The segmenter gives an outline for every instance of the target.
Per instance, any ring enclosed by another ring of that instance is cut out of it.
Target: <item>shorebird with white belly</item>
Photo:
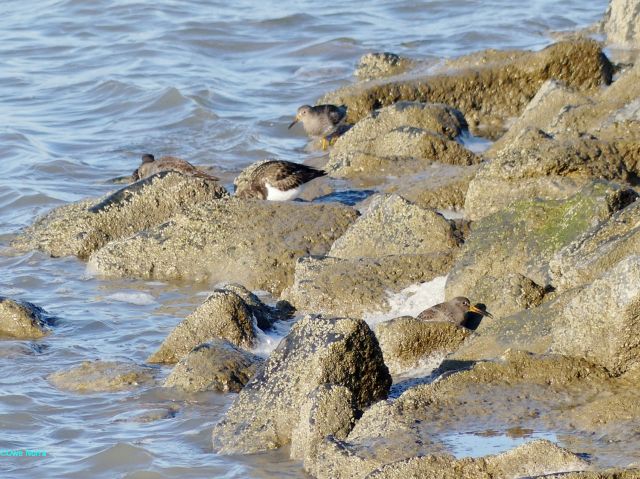
[[[256,165],[252,165],[234,181],[236,197],[246,199],[252,198],[273,201],[285,201],[294,199],[301,193],[306,183],[316,178],[326,175],[325,171],[302,164],[280,160],[267,160]]]

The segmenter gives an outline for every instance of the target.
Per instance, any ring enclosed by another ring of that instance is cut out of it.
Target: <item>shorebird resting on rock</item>
[[[427,321],[446,321],[461,326],[465,320],[465,314],[470,311],[487,317],[494,318],[491,314],[476,307],[471,304],[469,299],[465,297],[456,297],[449,301],[437,304],[421,312],[416,318]]]
[[[197,177],[214,181],[218,181],[219,179],[200,170],[188,162],[179,158],[170,156],[166,156],[156,160],[154,156],[150,154],[144,154],[141,159],[142,163],[132,174],[133,181],[137,181],[148,177],[154,174],[165,171],[175,171],[185,175]]]
[[[320,138],[322,142],[322,150],[326,149],[328,144],[327,138],[335,133],[346,120],[347,110],[347,106],[338,106],[326,104],[314,106],[304,105],[298,108],[294,121],[289,125],[289,129],[293,127],[298,121],[302,122],[305,132],[310,136],[314,138]]]
[[[253,198],[274,201],[285,201],[293,199],[299,195],[306,183],[318,177],[326,175],[325,171],[301,164],[278,160],[268,160],[250,167],[234,181],[235,196],[246,199]]]

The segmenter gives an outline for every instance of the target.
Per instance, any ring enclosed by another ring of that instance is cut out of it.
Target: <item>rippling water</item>
[[[3,173],[0,182],[0,294],[35,302],[60,318],[55,334],[37,343],[0,341],[0,448],[27,448],[47,450],[47,458],[0,458],[0,477],[184,478],[189,477],[265,478],[304,477],[299,464],[288,461],[286,451],[247,457],[218,457],[210,452],[210,430],[232,399],[232,395],[206,394],[177,396],[157,387],[113,394],[70,394],[55,389],[44,379],[49,373],[95,359],[142,362],[175,324],[202,302],[207,285],[167,284],[125,280],[105,281],[85,276],[84,265],[75,259],[50,259],[39,253],[16,255],[6,246],[13,233],[53,206],[104,193],[113,188],[106,180],[132,172],[142,152],[179,155],[198,164],[209,165],[228,182],[245,165],[271,155],[299,162],[306,158],[304,136],[286,129],[297,107],[351,81],[353,67],[363,53],[383,50],[425,59],[450,57],[485,48],[539,48],[550,43],[549,32],[579,28],[599,19],[608,1],[497,0],[325,2],[319,1],[218,1],[30,0],[0,5],[0,117],[0,155]]]

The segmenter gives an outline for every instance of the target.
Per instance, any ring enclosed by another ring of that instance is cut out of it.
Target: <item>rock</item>
[[[556,43],[538,52],[503,52],[487,51],[449,63],[444,71],[429,76],[411,72],[402,75],[351,85],[324,96],[319,102],[348,105],[348,120],[353,123],[368,115],[371,111],[403,100],[442,103],[460,110],[470,124],[471,130],[494,138],[505,129],[504,122],[509,118],[518,116],[546,80],[554,78],[564,82],[568,86],[582,91],[596,88],[611,81],[612,66],[596,41],[584,39]]]
[[[99,273],[109,276],[122,276],[174,280],[239,282],[254,290],[265,290],[277,294],[292,282],[296,259],[302,256],[326,253],[331,245],[355,219],[358,214],[352,208],[335,203],[317,204],[240,200],[232,198],[196,206],[173,218],[167,223],[121,240],[111,242],[91,257],[90,266]]]
[[[469,184],[477,172],[479,165],[464,167],[449,165],[434,165],[422,173],[413,175],[406,175],[388,180],[380,186],[380,191],[387,194],[396,194],[415,204],[420,207],[441,210],[450,210],[457,211],[463,209]]]
[[[511,315],[500,317],[496,314],[496,320],[484,318],[475,332],[465,343],[450,356],[453,360],[469,361],[497,359],[510,350],[519,350],[542,354],[549,350],[553,338],[554,324],[561,320],[564,308],[575,295],[577,291],[572,291],[565,294],[560,294],[538,306],[523,310]]]
[[[445,354],[454,351],[470,334],[470,330],[448,322],[436,321],[423,321],[410,316],[404,316],[380,323],[376,327],[375,332],[382,350],[384,359],[392,374],[397,374],[416,366],[420,361],[433,354]]]
[[[291,453],[291,458],[301,460],[308,456],[315,455],[315,450],[318,444],[323,441],[325,437],[330,435],[339,439],[345,439],[355,423],[355,413],[352,403],[352,392],[344,386],[328,385],[324,384],[309,393],[306,400],[301,406],[299,422],[292,434]]]
[[[636,0],[610,0],[603,22],[603,29],[607,37],[608,42],[617,44],[621,46],[636,48],[640,48],[640,28],[637,27],[640,25],[640,3]]]
[[[368,80],[381,78],[402,73],[408,69],[414,64],[413,60],[388,52],[376,52],[363,55],[360,59],[354,74],[360,80]]]
[[[288,301],[301,311],[314,312],[340,316],[361,317],[368,312],[384,312],[389,310],[388,298],[390,293],[396,293],[415,283],[429,281],[438,276],[446,275],[454,261],[453,255],[444,253],[417,255],[395,255],[378,258],[343,259],[328,257],[311,257],[301,258],[296,265],[294,284],[282,292],[282,298]]]
[[[556,352],[582,357],[605,367],[610,371],[617,374],[624,372],[640,364],[640,336],[637,331],[640,314],[640,255],[634,255],[624,259],[577,294],[565,307],[560,321],[555,325],[551,349]]]
[[[467,126],[464,116],[458,111],[445,105],[415,102],[399,102],[371,114],[357,123],[336,141],[330,152],[330,158],[325,168],[333,177],[376,177],[420,172],[433,163],[445,163],[455,165],[469,165],[481,162],[479,157],[454,140]]]
[[[546,132],[553,131],[554,136],[566,136],[575,138],[580,135],[578,131],[567,130],[563,129],[559,131],[554,128],[556,123],[560,121],[560,117],[570,111],[580,106],[587,106],[592,105],[596,102],[583,93],[568,87],[564,83],[554,79],[549,79],[543,83],[535,95],[526,106],[520,115],[504,134],[484,153],[486,157],[493,158],[504,149],[508,149],[514,141],[528,130],[535,131],[541,130]]]
[[[239,392],[261,364],[263,360],[259,357],[238,348],[226,340],[213,339],[196,347],[176,365],[164,383],[164,387],[176,387],[189,392],[213,391],[228,392]]]
[[[441,439],[459,434],[463,437],[472,430],[481,435],[483,431],[497,433],[518,428],[539,431],[571,431],[572,440],[580,440],[581,451],[588,451],[600,446],[592,433],[582,433],[574,428],[565,412],[570,405],[580,403],[589,391],[614,391],[616,386],[605,370],[583,360],[558,356],[538,356],[512,351],[499,361],[478,363],[469,370],[443,376],[439,381],[409,389],[394,401],[379,402],[365,411],[345,440],[329,438],[317,445],[315,456],[305,458],[305,470],[317,478],[401,477],[397,475],[387,476],[381,473],[395,471],[405,477],[432,477],[429,469],[419,469],[450,448]],[[522,449],[484,458],[455,460],[447,454],[440,471],[446,478],[471,477],[517,477],[585,468],[585,463],[548,442],[540,443],[535,441]],[[626,458],[637,454],[630,443],[621,454]],[[413,463],[412,467],[406,468],[406,463]],[[524,460],[528,453],[531,460]]]
[[[186,356],[191,350],[202,343],[218,338],[227,340],[234,345],[249,348],[255,345],[254,315],[256,310],[250,306],[235,292],[227,289],[218,289],[208,297],[202,305],[176,326],[163,342],[158,350],[146,360],[151,363],[176,363]]]
[[[31,303],[24,301],[14,300],[0,295],[0,337],[20,339],[38,339],[43,337],[49,333],[51,324],[53,326],[53,317],[48,314],[45,310]]]
[[[560,472],[585,469],[590,465],[577,455],[546,440],[534,440],[503,453],[477,458],[456,459],[452,456],[436,456],[432,455],[410,459],[386,465],[367,475],[366,479],[400,479],[426,477],[436,479],[482,479],[531,477],[539,475],[547,476],[550,471]]]
[[[611,268],[622,259],[635,254],[640,254],[640,202],[637,201],[614,214],[609,221],[595,225],[574,241],[557,252],[550,264],[552,282],[558,291],[565,291],[580,286],[588,284]]]
[[[163,172],[125,187],[98,200],[90,199],[56,208],[24,230],[21,235],[12,242],[12,246],[21,251],[36,249],[43,251],[55,257],[72,255],[85,259],[110,241],[125,238],[135,233],[163,223],[176,214],[193,205],[228,196],[227,191],[216,183],[205,179],[186,176],[175,172]]]
[[[453,224],[435,211],[419,207],[396,195],[380,195],[372,201],[367,212],[357,219],[332,246],[328,255],[336,258],[353,259],[364,257],[379,258],[390,255],[415,254],[424,254],[450,251],[458,246],[460,240],[456,236]]]
[[[263,330],[269,329],[275,322],[290,319],[295,314],[295,308],[286,301],[278,301],[273,307],[262,302],[256,295],[240,284],[231,283],[225,285],[222,289],[235,293],[242,299],[249,309],[259,328]]]
[[[545,295],[545,289],[521,274],[506,272],[504,276],[495,277],[487,276],[483,282],[478,282],[474,291],[474,298],[487,304],[492,305],[490,311],[495,318],[503,318],[511,315],[526,309],[535,308],[541,304]]]
[[[558,141],[539,131],[525,130],[521,135],[496,154],[495,158],[481,167],[474,179],[470,182],[464,206],[466,218],[477,220],[503,209],[514,201],[538,198],[547,200],[554,199],[564,199],[574,194],[587,183],[599,178],[625,183],[629,183],[631,176],[624,163],[623,156],[612,144],[589,138]]]
[[[47,378],[56,388],[78,392],[112,392],[125,390],[154,382],[153,369],[129,363],[108,361],[85,361],[80,365],[65,371],[60,371],[52,374]]]
[[[615,184],[602,181],[595,181],[585,186],[576,194],[565,200],[527,200],[519,201],[474,223],[471,233],[466,240],[460,260],[456,263],[448,277],[445,294],[446,300],[458,296],[466,296],[475,301],[483,301],[478,292],[485,294],[492,285],[486,281],[487,277],[500,278],[508,274],[518,273],[545,289],[550,283],[549,262],[556,253],[592,227],[607,220],[617,211],[625,207],[635,199],[637,193]],[[496,297],[503,293],[499,286],[503,282],[497,282],[495,294],[489,295]],[[486,303],[488,311],[494,310],[492,303]]]
[[[324,384],[343,386],[352,394],[354,408],[361,410],[374,402],[385,398],[392,381],[382,359],[382,354],[374,335],[363,320],[342,318],[330,319],[309,316],[297,322],[269,358],[265,364],[243,389],[221,421],[215,426],[212,434],[214,451],[223,454],[252,453],[277,448],[290,442],[293,431],[300,422],[300,409],[310,392]]]
[[[626,470],[622,469],[609,469],[611,470],[597,471],[590,471],[572,472],[538,476],[534,479],[637,479],[640,475],[640,469],[630,469]]]

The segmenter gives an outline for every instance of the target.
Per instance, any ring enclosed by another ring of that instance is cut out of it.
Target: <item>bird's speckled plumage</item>
[[[248,179],[236,185],[236,196],[240,198],[275,199],[269,197],[268,185],[273,189],[279,190],[281,192],[286,192],[297,189],[306,183],[318,177],[326,175],[325,171],[302,164],[280,160],[269,160],[258,165],[250,174]]]
[[[459,326],[465,321],[465,314],[470,311],[486,316],[492,317],[492,315],[471,305],[470,300],[465,297],[456,297],[449,301],[437,304],[421,312],[416,318],[426,321],[445,321],[453,323]]]
[[[133,181],[137,181],[148,177],[154,174],[165,171],[176,171],[185,175],[197,177],[215,181],[220,180],[217,177],[207,174],[188,162],[179,158],[170,156],[166,156],[156,160],[152,154],[143,154],[141,165],[133,172],[132,177]]]

